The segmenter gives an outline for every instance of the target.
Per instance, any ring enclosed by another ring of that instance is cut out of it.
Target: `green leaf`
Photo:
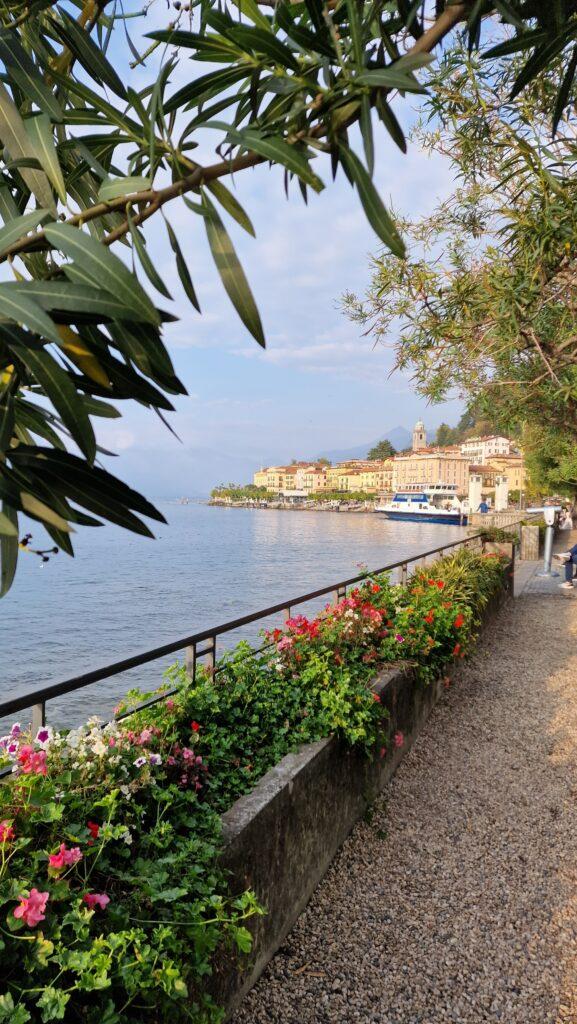
[[[385,126],[391,137],[404,154],[407,148],[405,137],[401,127],[391,107],[387,102],[383,93],[377,94],[376,106],[377,112],[382,122]]]
[[[367,165],[369,173],[372,177],[374,169],[374,149],[372,125],[371,114],[371,105],[369,96],[364,93],[361,100],[360,119],[360,126],[364,147]]]
[[[11,586],[15,575],[18,556],[18,518],[16,510],[3,501],[2,506],[2,515],[4,520],[8,520],[14,532],[9,533],[4,530],[0,531],[0,598],[7,593]]]
[[[33,331],[58,344],[60,339],[56,326],[52,320],[32,298],[25,294],[26,282],[22,286],[22,290],[13,290],[13,283],[0,283],[0,316],[24,326]]]
[[[104,181],[98,193],[98,200],[104,202],[111,200],[124,195],[128,196],[132,193],[146,191],[151,188],[151,181],[149,177],[135,176],[127,176],[123,178],[109,178]]]
[[[41,386],[80,449],[89,461],[93,461],[96,451],[96,443],[93,429],[81,396],[77,391],[70,376],[47,351],[38,345],[26,344],[24,340],[14,332],[4,328],[2,335],[10,345]]]
[[[6,148],[12,160],[35,158],[37,154],[32,145],[19,112],[4,85],[0,81],[0,139]],[[55,214],[55,205],[50,185],[43,171],[23,168],[20,173],[27,186],[35,196],[39,203],[41,208],[48,208]]]
[[[209,122],[209,126],[215,126],[227,130],[229,140],[240,145],[244,148],[257,154],[274,163],[279,163],[312,187],[317,192],[323,191],[324,185],[320,178],[313,172],[305,156],[295,146],[288,143],[281,137],[262,136],[255,131],[246,129],[238,130],[218,122]]]
[[[369,222],[379,237],[392,253],[400,258],[405,258],[406,253],[404,243],[398,232],[393,220],[384,205],[369,175],[355,154],[344,146],[340,146],[339,151],[343,165],[356,185],[359,196]]]
[[[215,263],[226,291],[240,318],[257,342],[264,348],[266,344],[261,321],[252,293],[229,236],[215,208],[205,194],[204,199],[208,211],[205,221],[208,240]]]
[[[98,241],[79,229],[60,223],[48,226],[45,230],[45,234],[51,244],[73,260],[92,280],[96,286],[109,292],[135,313],[137,318],[159,325],[160,319],[158,312],[142,288],[135,275],[127,268],[123,262]]]
[[[363,66],[363,52],[364,50],[362,36],[362,29],[357,0],[346,0],[346,5],[349,23],[349,29],[351,37],[354,61],[358,68]]]
[[[0,255],[2,255],[16,242],[25,235],[32,229],[43,223],[52,216],[50,210],[44,209],[37,209],[29,213],[20,216],[8,221],[0,230]]]
[[[131,308],[95,285],[90,277],[84,276],[79,283],[75,281],[55,280],[38,281],[7,282],[1,286],[9,294],[17,294],[34,300],[41,308],[50,312],[67,312],[71,314],[65,318],[66,322],[84,322],[91,319],[99,321],[122,320],[134,320],[134,314]],[[64,268],[67,273],[72,269],[72,265]],[[59,321],[63,317],[54,317]]]
[[[172,301],[172,296],[157,271],[147,251],[145,242],[134,223],[129,209],[127,215],[132,239],[142,267],[151,284],[163,295],[168,299]]]
[[[174,230],[166,218],[164,217],[171,247],[175,255],[176,259],[177,268],[182,285],[187,296],[194,307],[200,314],[201,310],[189,271]]]
[[[0,59],[4,64],[9,76],[20,88],[26,98],[35,102],[42,112],[49,116],[52,121],[63,122],[63,110],[55,95],[45,83],[41,74],[32,61],[28,54],[21,45],[16,35],[13,31],[2,30],[0,34]]]
[[[387,68],[367,70],[363,71],[355,76],[354,83],[369,86],[372,88],[379,88],[396,89],[405,92],[419,93],[423,94],[427,93],[427,89],[418,82],[416,78],[409,73],[404,73],[396,69],[396,65],[392,65]]]
[[[552,126],[552,135],[555,136],[559,122],[562,116],[568,101],[577,68],[577,45],[573,50],[568,66],[559,89],[555,104]]]
[[[549,34],[545,30],[537,29],[514,37],[489,49],[481,54],[483,59],[490,59],[509,55],[516,52],[536,46],[538,46],[549,38]]]
[[[91,37],[64,9],[60,7],[59,12],[64,22],[53,21],[52,24],[67,46],[90,75],[99,82],[107,85],[119,96],[126,100],[126,89],[118,75],[100,48]]]
[[[24,491],[19,494],[23,510],[32,517],[48,523],[55,528],[63,532],[74,532],[67,522],[50,507],[30,493]]]
[[[12,520],[4,511],[0,511],[0,533],[1,535],[13,537],[18,535],[18,529]]]
[[[67,194],[63,176],[54,142],[52,123],[46,114],[39,114],[25,120],[25,128],[35,152],[37,153],[40,164],[56,191],[59,198],[64,205],[67,201]]]
[[[211,182],[207,182],[205,186],[217,200],[220,204],[239,225],[252,236],[255,237],[255,232],[252,223],[244,210],[230,191],[220,180],[216,179]]]

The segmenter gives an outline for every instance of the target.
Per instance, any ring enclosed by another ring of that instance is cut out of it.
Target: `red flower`
[[[434,621],[434,611],[433,609],[428,612],[430,613],[424,617],[424,621],[429,624],[432,624]]]
[[[445,582],[442,580],[438,580],[437,579],[436,584],[439,589],[440,590],[444,589],[445,585]]]
[[[93,840],[98,838],[100,828],[99,824],[88,821],[87,823],[87,827],[90,833]]]
[[[4,820],[0,822],[0,844],[3,844],[15,838],[15,833],[8,820]]]
[[[29,897],[19,896],[20,902],[13,912],[13,916],[18,919],[23,919],[26,925],[30,927],[36,927],[45,917],[46,904],[49,898],[49,892],[40,892],[35,888],[31,888]]]
[[[371,589],[372,593],[376,594],[376,593],[380,592],[381,587],[378,584],[374,583],[371,585]]]
[[[400,731],[394,734],[393,743],[395,747],[399,748],[403,746],[405,741],[404,738],[404,734]]]
[[[461,650],[461,644],[457,643],[454,648],[452,653],[455,657],[459,655]]]
[[[375,693],[373,693],[373,698],[375,702],[380,703],[381,703],[381,698],[379,694]]]
[[[465,619],[463,615],[462,614],[458,614],[455,619],[454,622],[454,627],[457,628],[461,628],[464,624],[465,623]]]
[[[110,901],[110,899],[106,894],[88,893],[83,896],[83,901],[87,904],[90,909],[96,909],[96,907],[104,910]]]
[[[428,583],[431,586],[435,586],[437,585],[437,581],[434,579],[430,579],[429,578]]]
[[[200,727],[199,723],[193,720],[191,723],[191,727],[192,731],[196,733],[199,731]]]

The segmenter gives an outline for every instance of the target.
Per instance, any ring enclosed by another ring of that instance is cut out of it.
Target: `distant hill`
[[[361,445],[346,449],[338,449],[319,453],[319,457],[328,459],[332,463],[344,461],[351,459],[362,459],[366,458],[368,451],[372,449],[380,440],[389,440],[397,452],[410,446],[412,442],[412,435],[410,431],[401,426],[397,426],[381,437]]]

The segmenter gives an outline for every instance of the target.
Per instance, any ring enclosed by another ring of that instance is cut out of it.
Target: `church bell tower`
[[[414,427],[412,441],[412,447],[413,451],[417,451],[426,447],[427,445],[427,437],[423,421],[422,420],[418,420]]]

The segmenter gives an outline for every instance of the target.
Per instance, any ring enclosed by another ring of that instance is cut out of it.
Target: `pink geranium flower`
[[[13,914],[15,918],[24,920],[25,924],[31,927],[35,927],[46,917],[44,913],[49,896],[49,892],[39,892],[36,888],[32,888],[28,897],[21,896],[19,905],[14,909]]]
[[[61,843],[58,854],[53,855],[49,855],[49,866],[53,871],[57,872],[68,866],[72,866],[82,859],[82,853],[78,847],[68,849],[65,843]]]
[[[404,734],[400,731],[394,734],[393,743],[395,747],[399,748],[403,746],[405,741],[404,738]]]
[[[23,746],[18,754],[18,761],[24,774],[34,774],[47,775],[46,760],[46,751],[42,750],[36,752],[31,744]]]
[[[107,906],[111,899],[105,894],[92,893],[88,893],[83,896],[83,900],[90,909],[100,908],[102,910],[106,909]]]
[[[15,838],[15,833],[8,820],[4,820],[0,822],[0,844],[3,844]]]

